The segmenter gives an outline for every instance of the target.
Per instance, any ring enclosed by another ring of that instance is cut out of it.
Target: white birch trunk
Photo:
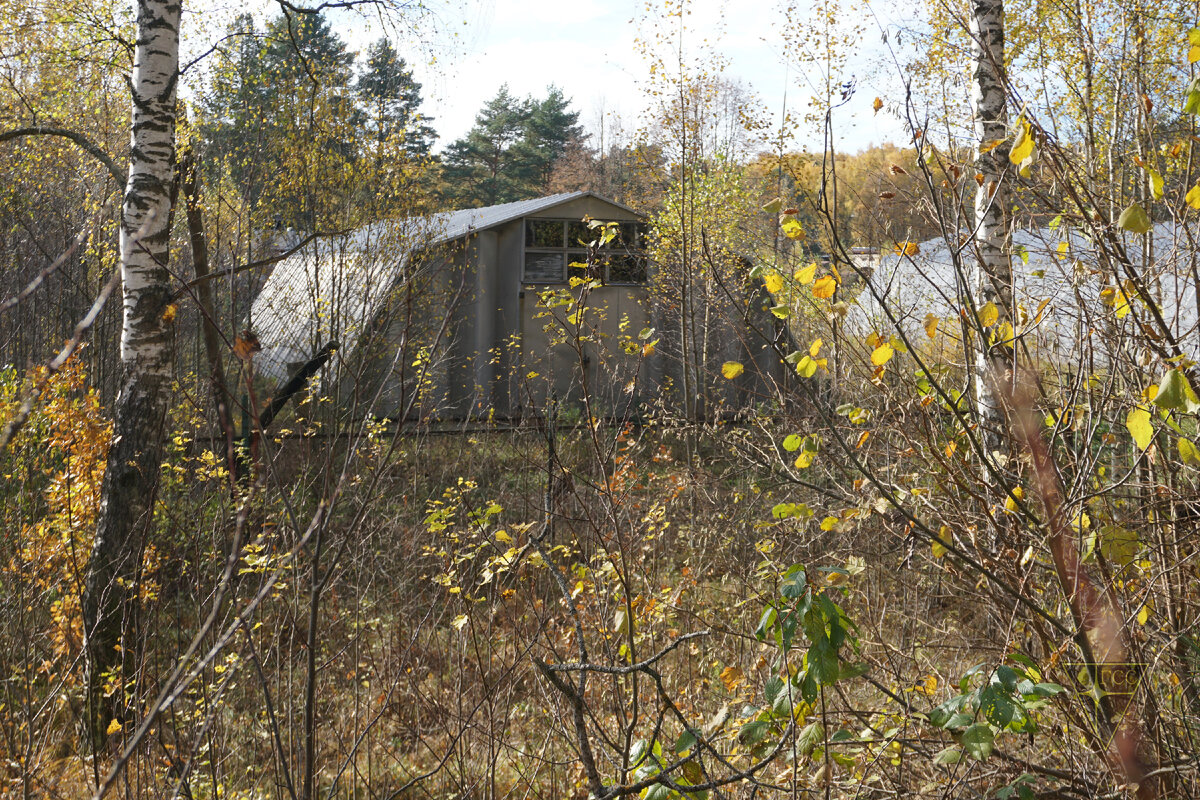
[[[993,302],[999,310],[1001,320],[1011,319],[1011,270],[1008,216],[1008,148],[1005,144],[980,153],[991,144],[1007,137],[1007,118],[1004,76],[1004,0],[972,0],[970,31],[972,42],[972,104],[976,142],[976,174],[982,177],[975,196],[974,240],[977,263],[975,286],[977,308]],[[982,341],[976,348],[974,393],[985,431],[984,440],[990,450],[998,447],[1001,413],[993,381],[1002,379],[1005,362],[1000,348],[990,354],[987,341]]]
[[[137,0],[137,38],[131,82],[132,122],[130,165],[123,203],[120,248],[123,289],[123,324],[121,340],[122,383],[115,410],[113,436],[104,478],[97,531],[87,570],[83,607],[89,671],[89,699],[93,732],[101,735],[118,708],[104,708],[101,689],[105,672],[118,668],[129,648],[118,650],[123,632],[128,631],[136,583],[144,532],[151,521],[154,494],[163,451],[163,427],[173,362],[171,323],[163,317],[171,297],[167,266],[175,152],[176,85],[179,73],[179,32],[182,6],[180,0]]]

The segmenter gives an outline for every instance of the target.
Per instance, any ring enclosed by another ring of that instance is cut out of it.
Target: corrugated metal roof
[[[352,352],[362,332],[371,324],[413,252],[459,239],[590,195],[620,208],[633,210],[590,192],[574,192],[474,209],[468,209],[365,226],[346,235],[318,240],[277,265],[252,306],[250,324],[264,350],[254,359],[259,374],[281,380],[332,339],[340,343],[337,359]]]

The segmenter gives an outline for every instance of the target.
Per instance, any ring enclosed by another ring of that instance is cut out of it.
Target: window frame
[[[570,264],[586,262],[587,247],[571,242],[572,226],[580,224],[580,220],[563,218],[546,218],[528,217],[523,219],[522,242],[521,283],[532,285],[555,285],[568,283]],[[612,264],[605,260],[603,285],[624,286],[645,286],[649,279],[648,258],[644,245],[648,227],[645,222],[638,220],[614,220],[624,229],[631,226],[635,236],[643,241],[631,246],[617,239],[614,246],[600,248],[599,257],[618,257],[634,259],[634,271],[640,264],[641,280],[613,280],[612,275]],[[563,264],[560,279],[548,280],[543,276],[532,277],[526,272],[530,255],[550,255],[561,254]],[[533,225],[555,223],[560,225],[559,247],[530,243],[534,240]]]

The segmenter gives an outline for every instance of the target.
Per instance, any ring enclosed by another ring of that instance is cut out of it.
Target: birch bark
[[[83,605],[88,668],[90,716],[94,734],[103,734],[110,720],[120,714],[119,701],[123,691],[112,692],[113,704],[106,703],[102,689],[109,673],[117,675],[129,652],[121,646],[123,633],[129,629],[143,543],[141,534],[149,524],[163,449],[163,431],[173,360],[169,276],[167,266],[175,150],[176,87],[179,71],[179,32],[182,6],[180,0],[137,0],[137,37],[131,81],[132,111],[130,162],[122,210],[120,249],[123,290],[123,323],[120,348],[122,383],[114,412],[114,432],[103,482],[99,521],[87,569]]]
[[[972,105],[976,146],[976,172],[979,177],[974,206],[974,242],[977,261],[975,287],[977,308],[994,302],[1002,321],[1011,318],[1011,288],[1012,282],[1008,214],[1008,146],[991,147],[1007,137],[1007,114],[1004,75],[1004,0],[973,0],[970,27],[972,43]],[[997,449],[1000,442],[1001,410],[994,381],[1001,380],[1006,368],[1005,348],[990,348],[987,341],[981,341],[975,349],[974,394],[989,450]]]

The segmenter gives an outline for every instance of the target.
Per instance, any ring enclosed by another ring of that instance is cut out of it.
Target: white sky
[[[450,63],[440,62],[432,70],[413,61],[423,88],[426,112],[433,117],[440,148],[467,133],[481,107],[506,83],[513,95],[543,97],[549,84],[557,85],[580,111],[580,121],[588,130],[597,131],[602,114],[618,115],[628,131],[635,127],[648,102],[643,92],[648,67],[635,42],[644,24],[644,3],[633,0],[479,0],[457,13],[461,54]],[[692,0],[684,50],[698,50],[707,36],[714,50],[729,61],[724,76],[740,83],[757,95],[772,120],[778,123],[786,94],[793,114],[806,106],[810,91],[798,66],[785,64],[779,32],[784,14],[773,0]],[[855,96],[838,114],[839,147],[851,150],[906,138],[899,120],[883,114],[875,115],[871,105],[882,82],[870,80],[865,62],[849,67],[859,81]],[[820,147],[820,134],[810,129],[802,134],[800,144]],[[873,24],[866,38],[878,42],[879,35]]]
[[[616,116],[628,132],[636,128],[648,104],[645,92],[648,67],[635,42],[649,28],[645,20],[647,0],[425,0],[430,13],[409,32],[388,31],[422,85],[423,111],[432,118],[440,149],[469,131],[479,110],[506,83],[514,97],[543,97],[551,83],[562,89],[588,131],[597,131],[603,115]],[[769,119],[778,125],[785,98],[792,114],[803,113],[810,95],[805,68],[784,58],[781,31],[785,20],[779,0],[690,0],[684,50],[695,56],[706,45],[729,62],[723,77],[740,83],[758,97]],[[894,70],[871,69],[865,56],[855,56],[843,77],[857,79],[855,95],[835,115],[836,139],[840,150],[853,151],[875,144],[907,141],[900,121],[886,110],[876,115],[871,107],[876,95],[894,101],[900,97]],[[381,27],[349,12],[335,12],[330,18],[336,32],[360,53],[381,33]],[[856,53],[879,53],[879,22],[868,12],[848,12],[862,18],[866,31]],[[203,11],[192,5],[199,27],[224,30],[218,18],[235,11],[219,0]],[[794,146],[821,147],[821,133],[811,126],[800,131]],[[257,0],[262,16],[278,13],[272,0]],[[201,34],[191,42],[214,40]],[[824,0],[797,0],[801,5]]]

